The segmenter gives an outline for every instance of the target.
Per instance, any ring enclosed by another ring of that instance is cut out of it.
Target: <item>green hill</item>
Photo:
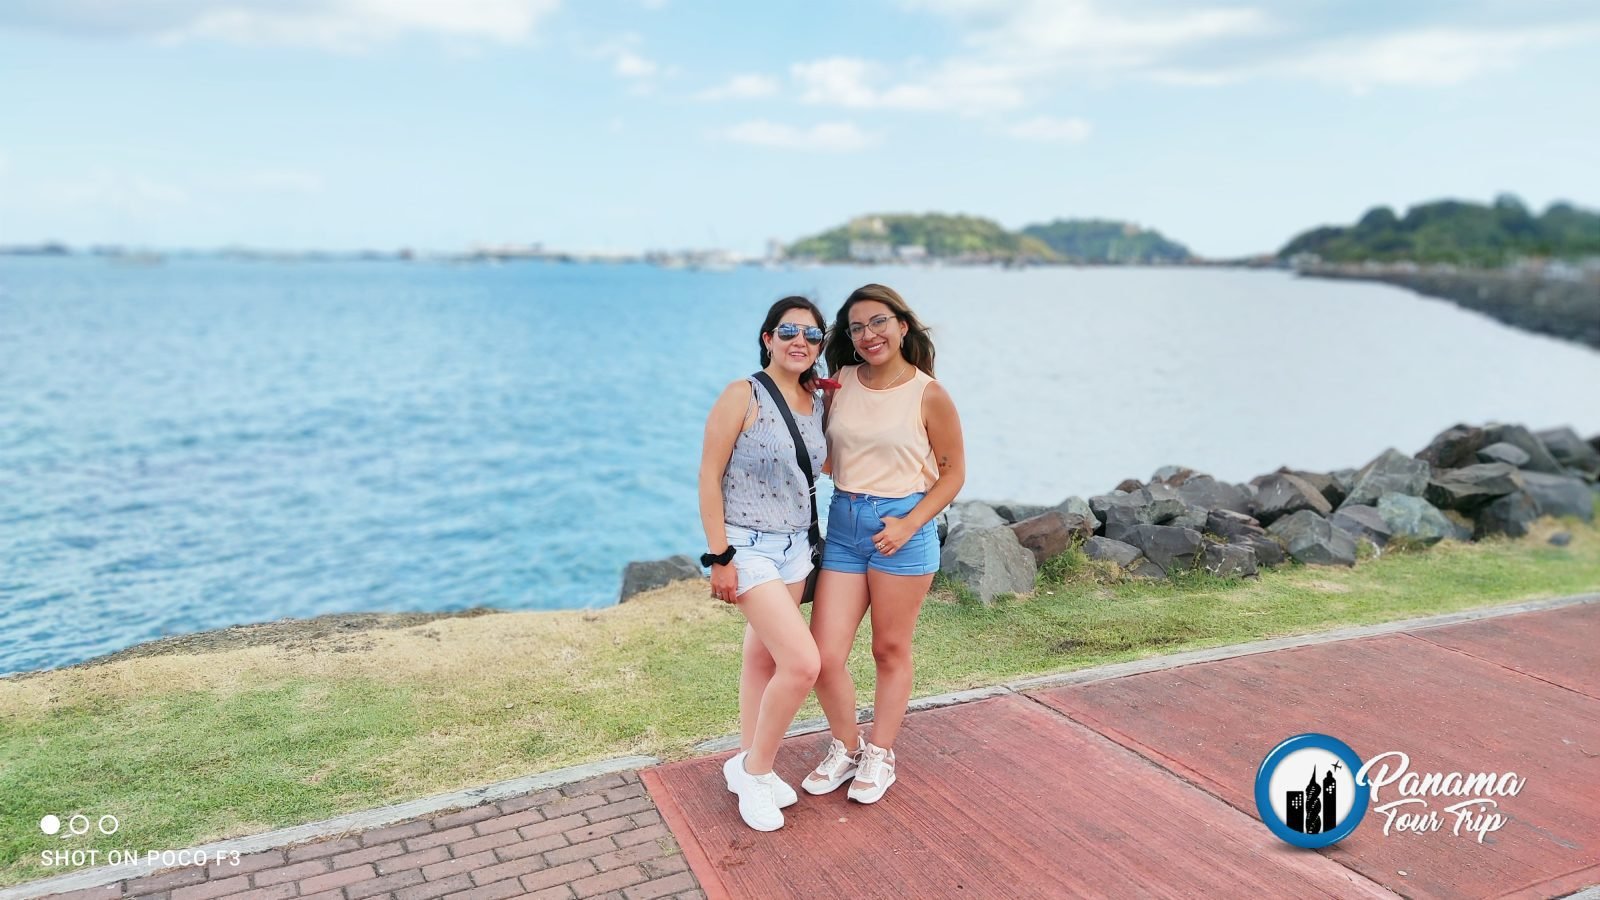
[[[1502,193],[1491,206],[1455,200],[1436,201],[1411,207],[1402,219],[1386,206],[1373,207],[1352,227],[1323,226],[1299,234],[1278,252],[1284,260],[1301,253],[1314,254],[1326,262],[1404,261],[1498,267],[1523,256],[1575,258],[1600,254],[1600,214],[1562,202],[1552,203],[1542,215],[1534,216],[1516,196]]]
[[[798,241],[786,248],[789,257],[814,259],[825,262],[863,261],[867,262],[910,261],[927,258],[973,262],[996,261],[1055,262],[1059,258],[1050,248],[1038,240],[1008,231],[992,220],[970,215],[922,214],[874,214],[857,217],[844,225]]]
[[[1177,263],[1190,261],[1194,257],[1185,246],[1166,238],[1156,231],[1142,229],[1133,224],[1108,220],[1058,220],[1048,224],[1027,226],[1022,233],[1045,243],[1062,258],[1076,262],[1122,264]]]

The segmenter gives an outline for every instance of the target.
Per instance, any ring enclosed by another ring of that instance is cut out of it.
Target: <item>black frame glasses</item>
[[[820,345],[825,337],[824,329],[814,326],[808,326],[802,327],[795,323],[785,323],[778,324],[771,332],[778,341],[789,341],[803,334],[808,344],[814,345]]]

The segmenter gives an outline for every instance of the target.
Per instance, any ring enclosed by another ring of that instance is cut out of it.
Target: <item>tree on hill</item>
[[[1141,229],[1129,223],[1106,220],[1058,220],[1048,224],[1027,226],[1022,233],[1042,241],[1063,258],[1077,262],[1124,264],[1173,263],[1190,261],[1193,257],[1187,247],[1164,237],[1158,231]]]
[[[979,216],[924,214],[878,214],[862,216],[834,229],[798,241],[786,248],[789,256],[832,262],[852,261],[882,261],[926,257],[940,259],[1023,261],[1056,261],[1056,255],[1041,242],[1007,231],[996,222]]]
[[[1501,266],[1523,256],[1546,256],[1574,258],[1600,254],[1600,214],[1582,210],[1565,203],[1552,203],[1542,216],[1534,216],[1516,195],[1500,194],[1491,206],[1449,199],[1414,205],[1402,219],[1386,207],[1374,207],[1352,227],[1323,226],[1300,234],[1279,250],[1279,257],[1286,259],[1302,253],[1313,254],[1328,262],[1405,261],[1485,266]]]

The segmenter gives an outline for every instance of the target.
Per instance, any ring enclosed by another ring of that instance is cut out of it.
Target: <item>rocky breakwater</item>
[[[1316,264],[1299,267],[1299,274],[1309,277],[1376,281],[1403,287],[1424,295],[1450,300],[1458,305],[1482,313],[1511,326],[1575,341],[1600,349],[1600,276],[1557,266],[1554,274],[1544,271],[1522,271],[1421,267],[1409,264]]]
[[[1568,426],[1535,432],[1515,423],[1449,427],[1413,455],[1388,448],[1361,467],[1322,473],[1284,467],[1235,485],[1182,466],[1163,466],[1146,483],[1129,478],[1107,493],[1048,506],[1011,502],[958,501],[940,516],[941,573],[988,604],[1000,595],[1032,592],[1041,565],[1075,548],[1090,560],[1105,561],[1127,577],[1154,579],[1201,571],[1224,577],[1252,577],[1260,569],[1291,561],[1309,565],[1354,566],[1362,542],[1378,553],[1393,543],[1422,548],[1446,539],[1471,541],[1494,535],[1523,536],[1540,516],[1572,517],[1592,523],[1600,478],[1600,435],[1583,440]],[[621,598],[680,579],[705,577],[693,559],[681,556],[627,565]]]

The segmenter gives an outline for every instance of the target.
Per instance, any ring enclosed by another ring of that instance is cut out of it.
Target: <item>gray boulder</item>
[[[1344,468],[1332,471],[1330,475],[1338,491],[1347,499],[1354,486],[1358,470],[1351,468]],[[1341,504],[1345,501],[1341,500]]]
[[[1033,553],[1019,543],[1011,527],[1002,526],[982,528],[966,526],[955,529],[941,552],[940,572],[969,589],[986,605],[992,603],[996,596],[1007,593],[1020,594],[1032,591],[1037,577],[1037,568]]]
[[[1456,526],[1439,510],[1420,497],[1398,493],[1387,493],[1378,499],[1377,509],[1394,536],[1403,536],[1430,545],[1444,539],[1457,536]]]
[[[1406,456],[1393,448],[1389,448],[1357,472],[1354,484],[1344,501],[1347,505],[1373,505],[1383,494],[1394,493],[1421,497],[1430,475],[1430,465],[1427,461]]]
[[[1516,468],[1506,463],[1482,463],[1459,468],[1442,470],[1431,477],[1425,489],[1424,498],[1440,509],[1473,510],[1492,501],[1496,498],[1522,490],[1525,484]]]
[[[1222,577],[1249,577],[1257,574],[1255,555],[1253,549],[1247,545],[1223,544],[1206,541],[1202,550],[1201,565],[1210,574]]]
[[[1113,562],[1120,567],[1127,568],[1144,554],[1138,548],[1124,542],[1096,536],[1085,541],[1082,550],[1087,558],[1095,560],[1104,560]]]
[[[1477,458],[1479,462],[1484,463],[1502,462],[1519,468],[1526,465],[1532,459],[1528,453],[1515,445],[1504,442],[1498,442],[1484,447],[1477,452]]]
[[[1191,506],[1209,510],[1225,509],[1248,514],[1250,498],[1246,491],[1238,486],[1218,481],[1208,474],[1193,474],[1178,486],[1178,498]]]
[[[990,505],[981,501],[962,501],[951,505],[946,511],[947,529],[945,540],[949,541],[962,527],[977,529],[1002,527],[1008,524]]]
[[[1540,515],[1560,516],[1574,516],[1585,522],[1594,522],[1594,493],[1583,479],[1566,475],[1551,475],[1526,471],[1521,473],[1527,492],[1532,496]]]
[[[1357,538],[1366,538],[1376,546],[1381,547],[1385,545],[1393,534],[1376,507],[1363,505],[1346,505],[1337,510],[1328,518],[1331,524]]]
[[[1537,432],[1535,436],[1545,445],[1553,458],[1564,466],[1578,470],[1592,477],[1600,475],[1600,454],[1586,442],[1569,426]]]
[[[1204,542],[1199,532],[1191,528],[1145,524],[1133,527],[1123,541],[1140,549],[1145,557],[1168,574],[1191,570],[1195,567]]]
[[[1286,558],[1285,546],[1280,539],[1262,530],[1258,533],[1245,533],[1228,537],[1227,541],[1230,545],[1250,547],[1257,565],[1269,567],[1282,564]]]
[[[1566,531],[1553,533],[1546,542],[1554,546],[1563,547],[1570,545],[1572,537],[1571,533]]]
[[[1323,517],[1332,512],[1332,508],[1323,494],[1313,486],[1297,476],[1285,473],[1274,473],[1262,479],[1257,486],[1257,493],[1252,503],[1250,512],[1264,525],[1269,525],[1279,518],[1301,511],[1311,511]]]
[[[1092,512],[1103,524],[1106,520],[1107,511],[1114,506],[1125,505],[1146,505],[1144,500],[1127,492],[1118,490],[1105,494],[1092,496],[1088,501]]]
[[[618,602],[623,603],[639,593],[661,587],[682,580],[697,580],[706,578],[704,570],[698,565],[698,561],[686,555],[676,555],[665,559],[650,561],[636,561],[628,563],[624,570],[622,584]]]
[[[1008,524],[1015,524],[1049,510],[1049,506],[1034,504],[1027,504],[1014,501],[1007,501],[999,503],[990,504],[996,513]]]
[[[1167,577],[1167,572],[1147,558],[1141,555],[1132,563],[1123,570],[1132,577],[1143,579],[1162,579]]]
[[[1355,562],[1355,540],[1350,534],[1332,525],[1329,520],[1311,510],[1300,510],[1275,522],[1268,528],[1269,532],[1283,540],[1291,557],[1304,564],[1353,566]]]
[[[1072,495],[1056,506],[1055,509],[1069,515],[1078,515],[1093,519],[1097,518],[1088,502],[1082,498]]]
[[[1226,509],[1214,509],[1208,515],[1205,529],[1211,533],[1225,538],[1246,533],[1265,533],[1257,519],[1246,514]]]
[[[1502,442],[1509,443],[1529,454],[1530,458],[1528,463],[1521,467],[1535,471],[1559,475],[1564,474],[1562,466],[1550,453],[1548,449],[1539,438],[1523,426],[1514,424],[1498,424],[1486,427],[1484,446]]]
[[[1277,471],[1281,473],[1292,474],[1308,483],[1319,491],[1333,508],[1337,508],[1344,500],[1347,493],[1346,489],[1339,484],[1331,474],[1318,473],[1301,470],[1292,470],[1285,467]]]
[[[1539,516],[1538,507],[1531,496],[1523,490],[1497,498],[1477,512],[1473,533],[1475,538],[1481,539],[1493,535],[1506,535],[1512,537],[1521,537],[1527,535],[1531,525]]]
[[[1435,468],[1456,468],[1472,464],[1478,450],[1489,442],[1483,429],[1462,424],[1458,424],[1436,435],[1427,447],[1415,454],[1415,458],[1425,461]]]
[[[1138,525],[1152,524],[1150,505],[1118,504],[1106,508],[1103,532],[1104,536],[1116,540],[1125,540],[1129,531]]]
[[[1011,527],[1019,542],[1033,553],[1036,563],[1040,564],[1066,551],[1075,540],[1081,541],[1093,535],[1093,524],[1087,524],[1080,516],[1073,516],[1070,524],[1066,515],[1056,510],[1048,510],[1043,513],[1021,521]],[[1092,518],[1087,523],[1094,523]]]

